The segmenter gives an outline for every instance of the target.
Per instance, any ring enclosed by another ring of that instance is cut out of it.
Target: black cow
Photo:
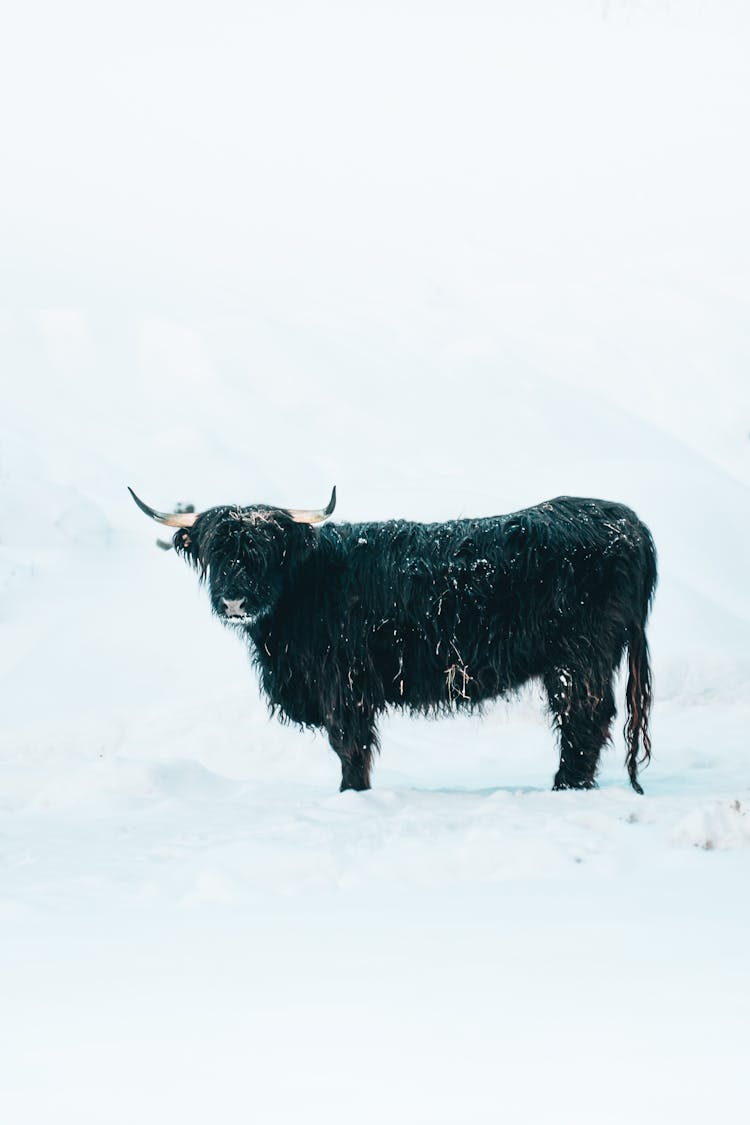
[[[542,682],[560,741],[560,764],[553,783],[556,789],[593,787],[599,758],[616,711],[613,678],[627,648],[627,770],[634,790],[641,792],[636,769],[650,758],[649,720],[651,681],[645,626],[656,583],[656,555],[650,531],[627,506],[602,500],[561,497],[509,515],[426,524],[403,521],[322,525],[335,506],[335,487],[327,508],[315,512],[260,505],[216,507],[202,512],[158,513],[133,496],[140,508],[157,521],[175,527],[174,546],[208,582],[213,611],[223,622],[244,632],[271,708],[287,721],[325,730],[342,766],[341,789],[368,789],[378,716],[389,706],[426,714],[476,709],[485,701],[514,692],[532,678]]]

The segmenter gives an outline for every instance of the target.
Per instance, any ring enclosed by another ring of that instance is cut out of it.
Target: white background
[[[747,1111],[750,641],[750,296],[748,19],[743,3],[683,1],[276,3],[20,6],[5,19],[0,54],[0,379],[0,689],[0,948],[4,976],[0,1037],[2,1120],[17,1123],[390,1121],[416,1123],[725,1121]],[[627,501],[653,527],[662,573],[651,629],[657,693],[653,761],[639,799],[626,786],[620,723],[595,793],[550,794],[556,748],[536,689],[480,720],[384,722],[372,793],[338,795],[338,764],[323,739],[270,723],[241,646],[211,618],[205,594],[178,560],[153,548],[157,531],[130,502],[126,484],[162,510],[179,501],[321,506],[337,483],[341,519],[434,519],[508,511],[566,492]]]

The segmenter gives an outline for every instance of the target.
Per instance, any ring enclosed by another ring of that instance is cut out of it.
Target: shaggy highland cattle
[[[131,494],[140,508],[155,521],[176,528],[172,544],[208,584],[213,612],[226,624],[244,633],[272,711],[296,725],[324,729],[342,765],[341,789],[368,789],[378,716],[390,706],[424,714],[479,709],[484,701],[511,694],[532,678],[542,683],[559,739],[560,761],[553,788],[593,788],[600,755],[616,712],[612,680],[627,651],[626,763],[631,785],[641,794],[637,767],[650,759],[649,721],[651,681],[645,626],[656,583],[656,555],[650,531],[627,506],[602,500],[562,497],[508,515],[426,524],[398,520],[367,523],[324,523],[335,507],[335,487],[327,508],[317,511],[285,509],[263,505],[217,507],[201,512],[158,513]]]

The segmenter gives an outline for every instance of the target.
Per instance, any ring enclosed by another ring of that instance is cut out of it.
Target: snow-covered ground
[[[750,271],[747,14],[739,2],[607,1],[305,4],[144,6],[18,5],[0,44],[3,105],[0,307],[0,871],[0,1119],[10,1125],[326,1121],[423,1125],[742,1121],[750,1114],[750,901]],[[441,518],[509,511],[560,493],[607,496],[633,505],[654,530],[662,573],[650,632],[655,671],[654,754],[640,799],[627,787],[620,724],[594,793],[550,793],[557,751],[536,689],[478,719],[385,721],[372,792],[338,794],[339,765],[323,739],[270,721],[240,643],[211,618],[205,594],[128,498],[128,483],[153,506],[253,501],[316,507],[337,482],[340,518]]]

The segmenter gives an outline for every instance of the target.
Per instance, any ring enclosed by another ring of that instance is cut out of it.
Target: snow
[[[0,48],[0,83],[10,118],[2,152],[0,312],[0,630],[0,943],[4,973],[0,1076],[4,1122],[235,1122],[594,1123],[737,1120],[747,1115],[750,816],[750,400],[747,11],[738,2],[561,2],[308,6],[282,1],[272,6],[132,4],[126,17],[89,4],[16,6]],[[338,763],[322,738],[270,722],[240,641],[211,617],[205,592],[129,498],[127,484],[155,508],[265,502],[319,508],[336,482],[340,520],[447,519],[511,511],[565,492],[628,502],[654,531],[661,575],[650,632],[655,671],[654,756],[640,798],[626,785],[621,715],[595,793],[551,793],[555,742],[535,688],[479,719],[385,720],[372,792],[338,794]]]

